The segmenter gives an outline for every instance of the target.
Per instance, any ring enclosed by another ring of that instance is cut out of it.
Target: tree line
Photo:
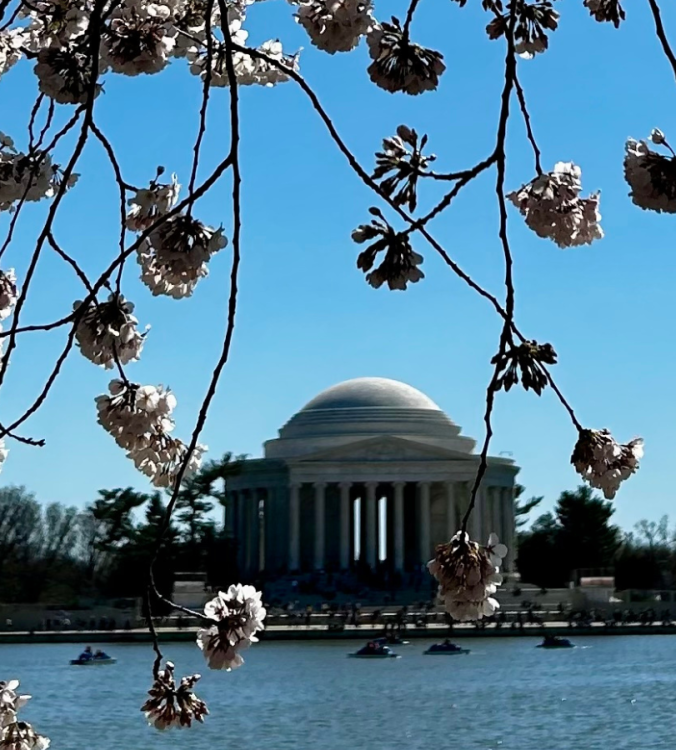
[[[28,603],[41,602],[68,605],[84,598],[92,600],[143,596],[147,585],[147,572],[165,516],[166,500],[161,492],[143,493],[127,487],[100,491],[97,498],[83,509],[55,502],[44,505],[22,486],[0,487],[0,603]],[[242,458],[226,454],[221,459],[207,463],[194,475],[183,482],[172,521],[163,540],[156,569],[156,583],[163,594],[171,594],[175,572],[205,572],[209,584],[217,585],[235,575],[235,540],[227,538],[220,523],[211,514],[216,507],[226,507],[225,481],[240,470]]]
[[[670,529],[667,515],[658,522],[642,520],[629,532],[624,532],[611,522],[616,507],[586,486],[580,486],[576,490],[561,492],[553,511],[540,515],[528,529],[526,515],[542,503],[543,497],[534,497],[527,501],[517,500],[516,511],[519,543],[517,565],[523,581],[547,588],[565,587],[582,574],[606,573],[615,577],[615,585],[618,590],[633,589],[647,589],[660,590],[674,588],[676,568],[676,529]],[[519,487],[518,494],[523,495],[523,488]]]

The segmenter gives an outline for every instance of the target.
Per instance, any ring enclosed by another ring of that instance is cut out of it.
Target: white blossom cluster
[[[500,566],[508,551],[506,546],[500,543],[496,534],[491,534],[485,548],[470,540],[468,533],[460,531],[446,544],[438,545],[435,552],[435,558],[428,563],[428,568],[439,584],[439,597],[448,613],[456,620],[461,621],[477,620],[493,615],[500,606],[492,596],[502,582],[502,577],[499,572]]]
[[[224,669],[229,671],[245,663],[240,653],[258,640],[255,633],[264,629],[263,621],[266,615],[266,611],[261,602],[261,594],[253,586],[238,584],[230,586],[226,592],[219,592],[218,596],[205,605],[204,614],[215,623],[209,627],[199,629],[197,635],[197,644],[202,651],[209,667],[213,669]]]
[[[639,438],[633,440],[626,444],[619,444],[608,430],[581,430],[570,461],[576,470],[589,485],[602,491],[606,499],[613,499],[620,487],[621,483],[637,471],[644,452],[643,440]]]
[[[137,260],[142,269],[141,278],[155,296],[162,294],[178,299],[191,295],[199,279],[208,276],[207,264],[213,254],[228,244],[221,228],[217,229],[208,226],[186,214],[179,214],[168,219],[155,229],[139,246],[137,253]]]
[[[159,730],[165,730],[173,727],[182,728],[191,726],[193,721],[203,723],[205,715],[209,713],[206,703],[197,697],[193,691],[195,685],[200,678],[199,674],[183,677],[177,688],[174,676],[175,668],[173,662],[167,661],[164,670],[159,671],[148,693],[150,697],[146,701],[141,708],[149,724]]]
[[[32,697],[28,695],[21,695],[16,692],[19,685],[19,680],[11,680],[6,682],[0,681],[0,750],[47,750],[51,741],[46,737],[38,734],[30,723],[18,719],[18,712],[28,701]]]
[[[417,95],[437,88],[440,76],[446,69],[441,53],[411,43],[404,35],[402,27],[396,18],[392,18],[392,23],[375,24],[366,37],[372,62],[368,69],[369,76],[376,85],[391,93],[401,91],[411,95]]]
[[[89,27],[94,6],[93,0],[36,0],[23,6],[18,16],[23,26],[0,30],[0,76],[22,58],[23,50],[36,61],[34,69],[41,92],[62,104],[82,104],[88,100],[94,64],[99,75],[109,72],[130,76],[158,73],[167,67],[172,58],[187,57],[193,74],[204,77],[207,40],[211,37],[214,52],[212,69],[213,85],[228,85],[220,12],[218,0],[211,0],[211,18],[206,19],[207,0],[122,0],[105,3],[102,14],[100,52],[98,60],[92,60],[89,48]],[[297,56],[284,55],[280,41],[269,40],[256,50],[271,60],[254,57],[240,51],[234,52],[233,61],[238,83],[270,86],[288,80],[288,75],[270,60],[293,70],[298,70]],[[247,7],[257,0],[226,0],[228,25],[233,43],[244,45],[248,34],[242,29]],[[103,88],[98,82],[93,90],[96,97]]]
[[[22,29],[17,28],[0,31],[0,78],[6,72],[22,58],[21,48],[25,43],[24,33]]]
[[[676,157],[666,156],[652,150],[645,141],[639,141],[628,139],[625,146],[624,170],[625,178],[631,189],[630,196],[634,204],[641,208],[658,212],[676,213]],[[655,128],[651,134],[651,141],[657,145],[668,145],[663,133]]]
[[[376,23],[372,14],[373,8],[372,0],[289,0],[299,6],[295,16],[298,23],[305,29],[311,41],[317,48],[330,54],[350,51],[358,45],[361,37],[367,34]]]
[[[0,210],[13,210],[16,203],[22,200],[33,202],[53,197],[61,184],[61,174],[58,165],[54,165],[48,153],[36,151],[29,155],[17,150],[12,139],[0,132]],[[67,187],[73,187],[79,176],[74,172],[68,180]]]
[[[4,320],[11,315],[17,301],[18,291],[16,283],[16,276],[13,268],[6,271],[0,270],[0,321]]]
[[[561,248],[590,244],[597,239],[601,239],[604,235],[599,223],[601,217],[598,209],[600,197],[598,193],[585,198],[579,196],[582,189],[580,168],[569,162],[558,162],[552,172],[541,174],[519,190],[508,194],[508,199],[519,209],[527,224],[539,237],[551,239]]]
[[[112,10],[102,41],[101,59],[104,66],[116,73],[132,76],[158,73],[166,67],[172,55],[179,32],[174,22],[180,5],[179,0],[160,0],[156,2],[149,2],[145,0],[124,0]]]
[[[81,313],[75,331],[76,340],[82,354],[93,363],[109,369],[115,366],[116,360],[122,365],[139,360],[146,334],[137,331],[138,319],[133,315],[134,305],[122,296],[113,293],[109,295],[108,301],[99,303],[92,300]],[[76,301],[73,306],[75,311],[80,311],[84,304],[82,301]]]
[[[162,216],[169,212],[177,202],[180,190],[176,175],[172,174],[170,183],[163,184],[154,179],[148,188],[138,190],[128,201],[129,210],[126,217],[126,226],[130,231],[143,232]],[[158,177],[163,173],[160,169]]]
[[[88,100],[92,70],[90,56],[82,51],[56,47],[47,47],[39,50],[34,71],[38,79],[39,90],[59,104],[83,104]],[[97,83],[93,94],[97,97],[102,88],[101,84]]]
[[[174,485],[183,462],[187,458],[188,448],[184,443],[170,435],[175,425],[171,415],[176,405],[176,400],[171,391],[160,386],[142,386],[115,379],[109,383],[110,395],[101,395],[96,398],[98,421],[113,437],[118,445],[127,451],[127,457],[158,487],[170,487]],[[183,477],[188,476],[199,468],[202,455],[208,448],[198,444],[190,455]]]
[[[288,74],[268,60],[254,57],[236,50],[233,54],[233,68],[238,85],[255,85],[270,86],[290,80]],[[227,66],[227,53],[225,44],[220,42],[212,48],[210,85],[217,87],[229,87],[229,76]],[[257,49],[261,54],[294,72],[299,70],[297,55],[289,56],[284,54],[281,42],[277,40],[268,40]],[[207,73],[208,54],[205,47],[191,46],[185,55],[190,63],[190,71],[205,80]],[[230,29],[232,42],[243,46],[248,34],[240,25],[240,21],[232,21]]]

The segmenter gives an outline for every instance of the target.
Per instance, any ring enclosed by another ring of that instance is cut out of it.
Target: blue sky
[[[404,380],[430,395],[468,435],[481,439],[485,390],[500,323],[487,304],[459,281],[420,239],[414,246],[425,256],[425,279],[404,293],[370,289],[355,266],[357,250],[349,235],[376,202],[334,147],[302,93],[291,83],[274,88],[242,90],[243,254],[238,322],[232,352],[203,437],[214,457],[227,450],[260,456],[262,442],[320,390],[350,377],[381,376]],[[591,246],[564,251],[530,233],[514,210],[509,213],[509,232],[515,259],[517,323],[528,336],[553,343],[560,357],[554,375],[586,426],[609,428],[622,442],[640,434],[647,442],[642,469],[618,493],[616,519],[622,526],[671,513],[674,406],[673,297],[676,280],[673,217],[644,213],[630,203],[621,171],[625,137],[645,138],[655,126],[676,140],[676,83],[655,39],[647,4],[631,5],[621,30],[593,22],[580,2],[556,3],[563,17],[546,55],[518,64],[546,169],[563,159],[580,164],[585,192],[600,190],[605,239]],[[285,2],[271,0],[249,11],[251,43],[279,36],[290,52],[302,46],[301,68],[360,161],[370,169],[381,140],[403,122],[427,134],[440,171],[466,168],[490,153],[494,145],[504,53],[503,42],[489,42],[483,30],[488,19],[474,0],[461,10],[453,1],[423,0],[413,28],[413,39],[445,53],[447,68],[438,92],[412,98],[387,94],[368,82],[365,45],[352,54],[329,56],[314,50]],[[23,430],[48,441],[42,450],[13,444],[1,478],[4,483],[26,484],[41,500],[85,504],[102,488],[147,485],[95,420],[94,396],[105,391],[110,376],[74,352],[47,404]],[[211,262],[210,275],[189,300],[154,299],[140,283],[136,264],[128,265],[123,285],[143,324],[152,325],[141,361],[129,367],[129,376],[140,382],[169,384],[178,398],[176,435],[188,438],[221,344],[227,299],[230,252],[226,249]],[[202,88],[180,60],[159,76],[117,79],[108,75],[95,117],[117,149],[126,180],[146,184],[160,163],[187,184]],[[523,468],[519,480],[551,505],[560,491],[577,485],[569,459],[576,433],[554,396],[512,392],[497,399],[493,453],[509,451]],[[56,225],[56,237],[92,274],[108,265],[117,244],[118,203],[109,167],[97,143],[90,143],[79,168],[83,177],[66,199]],[[498,238],[493,172],[465,188],[453,208],[432,224],[432,232],[460,264],[485,286],[502,295],[502,258]],[[24,410],[43,383],[67,332],[27,334],[16,353],[0,402],[4,422]],[[22,322],[43,322],[60,316],[82,293],[70,270],[46,252]],[[23,63],[0,81],[3,110],[0,127],[21,145],[35,89],[30,63]],[[228,92],[216,89],[212,97],[202,176],[228,149]],[[533,162],[520,119],[514,116],[509,129],[507,186],[512,190],[533,177]],[[2,267],[14,266],[21,280],[45,205],[26,210],[18,236]],[[230,232],[229,181],[225,179],[198,206],[197,216]],[[439,197],[434,186],[422,186],[423,209]],[[385,6],[403,15],[404,3],[379,1],[376,10]],[[665,13],[666,28],[675,28],[676,12]]]

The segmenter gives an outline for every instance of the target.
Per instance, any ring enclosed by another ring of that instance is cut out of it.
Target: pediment
[[[359,461],[382,462],[394,462],[442,460],[466,460],[472,456],[468,453],[430,445],[413,440],[392,436],[376,437],[361,440],[357,440],[346,445],[323,450],[296,459],[299,463],[322,462],[332,461],[339,462],[354,462]]]

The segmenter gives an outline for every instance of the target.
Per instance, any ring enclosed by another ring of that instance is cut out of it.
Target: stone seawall
[[[607,627],[602,624],[572,628],[554,623],[543,626],[528,626],[517,628],[488,626],[484,628],[477,628],[471,625],[456,625],[451,632],[444,625],[430,625],[425,628],[409,627],[401,635],[408,639],[420,638],[435,639],[449,637],[454,640],[465,638],[500,637],[523,637],[540,638],[545,634],[572,638],[584,636],[665,635],[676,635],[676,625],[666,626],[625,625],[616,627]],[[97,631],[37,631],[33,633],[18,631],[0,632],[0,645],[15,644],[44,643],[148,643],[152,640],[147,629]],[[348,626],[342,631],[330,630],[322,626],[271,626],[260,635],[266,641],[355,640],[365,641],[383,636],[382,628]],[[196,628],[158,628],[159,639],[164,642],[189,642],[195,639]]]

